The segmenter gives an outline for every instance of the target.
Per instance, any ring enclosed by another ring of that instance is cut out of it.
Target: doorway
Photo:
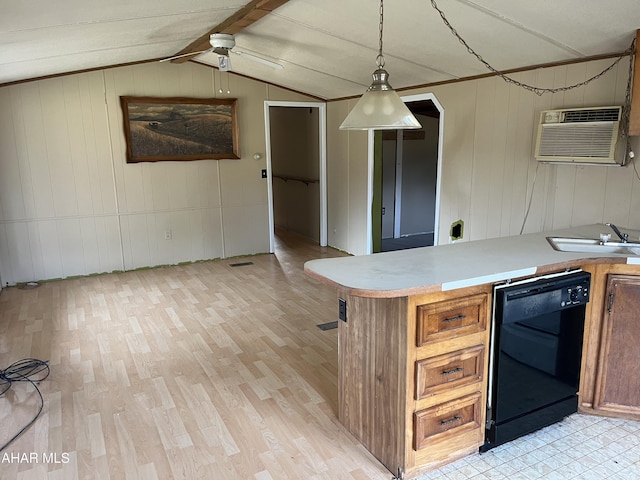
[[[441,149],[441,110],[433,98],[417,96],[413,100],[403,99],[421,124],[423,128],[414,130],[387,130],[376,133],[382,138],[375,140],[374,177],[373,242],[373,252],[388,251],[436,245],[439,205],[440,165]]]
[[[326,107],[324,103],[308,102],[285,102],[265,101],[266,151],[270,240],[270,252],[275,253],[275,228],[282,228],[318,242],[320,246],[327,246],[326,179]]]

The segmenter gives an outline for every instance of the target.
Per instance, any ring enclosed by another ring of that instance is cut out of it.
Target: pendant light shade
[[[372,84],[362,96],[339,128],[343,130],[363,130],[374,129],[378,130],[393,129],[414,129],[422,127],[396,92],[392,89],[387,80],[389,74],[383,69],[379,68],[372,74],[373,80]]]
[[[377,69],[372,73],[373,82],[340,126],[340,130],[367,130],[371,129],[380,130],[412,129],[421,128],[420,124],[388,82],[389,73],[384,69],[384,59],[382,51],[383,43],[383,0],[380,0],[379,45],[378,55],[376,59]]]

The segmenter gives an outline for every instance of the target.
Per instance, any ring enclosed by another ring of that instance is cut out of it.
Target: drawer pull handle
[[[440,423],[441,426],[446,426],[456,422],[460,421],[462,418],[458,416],[455,416],[447,420],[442,420]]]
[[[447,318],[446,318],[442,321],[445,323],[450,323],[462,320],[467,317],[465,316],[467,315],[458,315],[458,316]]]
[[[464,370],[462,367],[458,367],[453,369],[441,372],[442,377],[443,376],[447,376],[452,375],[456,373],[458,373]]]

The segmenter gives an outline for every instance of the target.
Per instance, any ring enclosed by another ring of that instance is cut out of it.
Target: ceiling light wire
[[[379,69],[384,68],[385,64],[383,53],[383,28],[384,12],[383,1],[381,0],[379,10],[379,48],[378,55],[376,58],[376,63]]]
[[[562,92],[584,86],[601,77],[614,68],[624,57],[632,55],[635,49],[635,38],[630,47],[624,52],[609,66],[599,73],[584,81],[568,86],[553,88],[546,88],[538,87],[521,82],[510,77],[493,67],[466,42],[451,24],[443,12],[438,6],[435,0],[430,0],[432,6],[439,14],[444,23],[458,40],[467,50],[471,54],[489,70],[501,77],[504,81],[532,92],[540,96],[546,93],[553,93]]]

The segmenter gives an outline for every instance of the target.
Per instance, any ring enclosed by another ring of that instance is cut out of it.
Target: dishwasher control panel
[[[507,315],[522,319],[583,305],[590,301],[590,273],[581,271],[577,271],[550,276],[531,279],[506,286],[502,291],[496,290],[495,299],[499,307],[503,309]]]
[[[580,284],[568,286],[563,294],[561,301],[561,306],[564,307],[570,305],[578,305],[589,302],[589,288],[588,283],[584,285]]]

